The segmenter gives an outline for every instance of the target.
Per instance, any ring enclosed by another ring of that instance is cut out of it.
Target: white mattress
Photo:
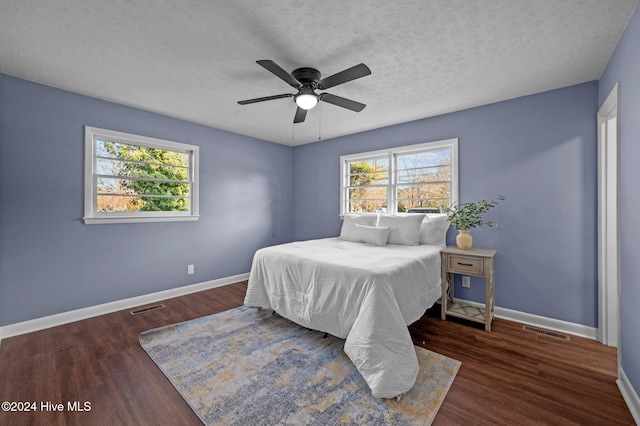
[[[392,398],[406,392],[414,385],[418,371],[417,357],[407,326],[418,320],[441,295],[440,276],[440,247],[428,245],[415,246],[389,245],[380,247],[333,238],[290,243],[259,249],[254,257],[244,304],[248,306],[273,309],[281,315],[301,325],[346,339],[344,350],[367,382],[375,397]]]

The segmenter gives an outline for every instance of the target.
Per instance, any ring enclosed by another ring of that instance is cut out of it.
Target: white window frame
[[[396,194],[397,176],[397,172],[396,155],[416,153],[447,148],[451,148],[451,163],[452,169],[450,203],[452,204],[458,201],[458,138],[429,142],[401,147],[365,152],[340,156],[340,218],[347,214],[348,196],[349,168],[347,164],[354,161],[363,161],[372,159],[376,157],[387,157],[389,161],[389,176],[387,190],[387,214],[397,214],[397,198]]]
[[[132,134],[88,126],[85,126],[85,167],[84,214],[83,220],[85,224],[102,224],[148,222],[191,221],[199,220],[199,181],[198,177],[199,157],[199,150],[198,146]],[[188,153],[190,157],[189,181],[191,188],[189,192],[190,198],[190,211],[170,212],[97,212],[96,140],[105,140],[139,146],[162,149],[179,152]]]

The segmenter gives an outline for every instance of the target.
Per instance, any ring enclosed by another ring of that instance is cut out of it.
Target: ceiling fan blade
[[[360,78],[371,74],[371,70],[363,63],[357,65],[333,75],[330,76],[319,81],[317,85],[318,89],[322,90]]]
[[[271,60],[258,60],[257,63],[290,85],[295,88],[299,88],[302,84],[295,78],[274,62]]]
[[[299,123],[304,122],[305,118],[306,118],[307,110],[298,107],[295,114],[294,123]]]
[[[291,97],[294,95],[292,94],[279,94],[281,95],[276,95],[252,99],[240,101],[237,102],[241,105],[245,105],[254,103],[278,99],[282,98]]]
[[[338,96],[327,93],[323,93],[319,95],[320,100],[357,112],[362,111],[366,106],[366,105],[355,101]]]

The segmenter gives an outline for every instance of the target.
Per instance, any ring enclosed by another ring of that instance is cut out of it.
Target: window
[[[457,151],[458,139],[447,140],[372,152],[341,156],[341,215],[352,212],[378,212],[399,213],[412,211],[437,211],[440,207],[452,204],[457,198],[457,176],[458,170]]]
[[[191,145],[85,126],[85,210],[84,223],[91,224],[134,222],[198,220],[198,167],[199,147]]]

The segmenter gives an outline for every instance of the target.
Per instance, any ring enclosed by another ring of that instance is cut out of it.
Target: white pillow
[[[446,247],[446,235],[450,225],[447,214],[435,214],[426,216],[421,225],[420,238],[420,245],[436,245],[442,247]]]
[[[391,227],[387,243],[391,244],[408,245],[412,246],[419,245],[421,224],[426,214],[409,214],[401,216],[389,215],[381,215],[378,224],[379,227]]]
[[[359,235],[355,227],[356,224],[366,226],[375,226],[377,221],[377,215],[360,215],[348,214],[344,216],[341,231],[339,238],[348,241],[353,241],[360,242]]]
[[[363,225],[355,224],[355,233],[360,243],[361,242],[371,244],[379,246],[385,246],[387,242],[390,231],[390,227],[383,227],[367,226]]]

